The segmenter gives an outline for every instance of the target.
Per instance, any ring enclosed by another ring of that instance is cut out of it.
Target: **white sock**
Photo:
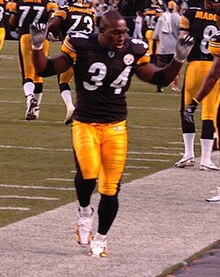
[[[214,140],[215,139],[200,139],[201,147],[201,162],[199,163],[204,164],[206,164],[211,162],[211,156]]]
[[[62,90],[61,96],[68,110],[73,110],[75,109],[73,103],[72,98],[72,94],[70,90],[64,90],[63,92]]]
[[[185,149],[184,158],[190,158],[195,156],[194,153],[194,147],[195,133],[185,133],[183,134],[183,138]]]
[[[107,235],[102,235],[97,232],[94,237],[94,240],[101,240],[102,241],[106,239]]]
[[[36,93],[35,92],[34,97],[37,101],[37,105],[40,105],[42,100],[43,94],[44,93]]]
[[[35,86],[33,82],[26,82],[23,86],[24,93],[26,97],[30,95],[32,95],[33,97],[34,93]]]
[[[91,206],[89,205],[85,207],[81,207],[80,205],[79,209],[80,207],[80,215],[83,217],[90,217],[91,216],[93,211],[92,210]]]

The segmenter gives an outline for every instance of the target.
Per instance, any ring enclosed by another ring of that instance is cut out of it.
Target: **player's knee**
[[[99,192],[100,193],[107,196],[114,196],[118,194],[120,190],[120,182],[119,180],[118,184],[111,184],[99,186],[98,190]]]

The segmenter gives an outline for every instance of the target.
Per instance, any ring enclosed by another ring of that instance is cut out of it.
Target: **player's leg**
[[[99,139],[96,133],[96,128],[89,124],[74,121],[72,128],[72,141],[76,163],[76,168],[77,172],[75,178],[75,186],[78,199],[79,203],[79,207],[77,213],[77,220],[75,226],[75,240],[83,246],[89,244],[91,239],[92,233],[92,228],[94,213],[94,211],[90,204],[92,194],[96,186],[96,178],[98,174],[100,166],[100,156]]]
[[[213,147],[214,141],[214,136],[215,128],[217,125],[217,117],[219,105],[219,83],[218,81],[210,93],[203,99],[202,104],[202,123],[201,144],[201,154],[200,169],[203,170],[220,170],[220,167],[214,164],[211,160],[211,155]]]
[[[34,93],[34,98],[36,101],[36,107],[34,107],[33,112],[34,115],[36,119],[39,118],[40,109],[41,101],[42,103],[43,93],[43,78],[37,75],[37,74],[34,68],[34,82],[35,86]],[[43,46],[43,50],[45,55],[48,56],[49,50],[49,41],[47,40],[45,40]]]
[[[6,31],[5,33],[5,28],[4,27],[0,27],[0,51],[2,50],[4,43],[5,37]]]
[[[23,89],[26,101],[26,106],[25,119],[28,120],[33,120],[36,118],[33,113],[33,110],[36,106],[36,101],[34,98],[34,93],[35,87],[34,80],[35,70],[32,61],[32,49],[31,44],[30,35],[26,34],[22,35],[19,41],[19,56],[20,68],[22,76],[22,79]]]
[[[184,85],[182,89],[181,106],[180,112],[181,118],[182,133],[183,137],[184,147],[184,153],[183,157],[179,161],[175,163],[175,167],[182,168],[194,166],[195,162],[194,144],[195,138],[195,123],[190,123],[185,120],[183,116],[183,112],[185,108],[191,101],[193,97],[198,90],[201,84],[201,80],[204,79],[211,65],[211,62],[197,61],[193,61],[188,64],[186,70],[184,80]]]
[[[118,194],[120,187],[120,182],[121,178],[124,168],[126,159],[127,149],[127,132],[126,121],[114,124],[110,124],[107,128],[104,133],[102,144],[102,163],[101,170],[99,175],[99,179],[98,190],[101,194],[101,198],[99,203],[98,214],[99,217],[98,222],[98,229],[96,234],[91,242],[90,251],[90,255],[105,257],[107,256],[106,250],[107,244],[107,234],[117,214],[118,210]]]

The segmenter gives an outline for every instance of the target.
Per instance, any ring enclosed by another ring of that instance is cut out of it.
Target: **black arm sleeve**
[[[165,86],[169,85],[166,80],[164,74],[162,70],[158,70],[160,71],[155,72],[154,76],[152,78],[149,82],[149,83],[157,85]]]
[[[47,64],[44,70],[39,72],[38,73],[39,76],[43,77],[47,77],[55,75],[57,75],[57,71],[56,73],[53,63],[51,59],[48,59]]]

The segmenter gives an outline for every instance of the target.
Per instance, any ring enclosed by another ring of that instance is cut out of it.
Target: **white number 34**
[[[94,91],[103,85],[103,81],[107,74],[107,68],[105,64],[103,63],[97,62],[93,64],[92,64],[89,69],[88,72],[92,74],[93,74],[90,80],[91,82],[89,83],[84,81],[83,84],[84,88],[90,91]],[[127,84],[128,80],[128,77],[132,67],[131,66],[127,66],[120,74],[110,85],[110,87],[115,88],[115,94],[120,94],[123,87]]]

